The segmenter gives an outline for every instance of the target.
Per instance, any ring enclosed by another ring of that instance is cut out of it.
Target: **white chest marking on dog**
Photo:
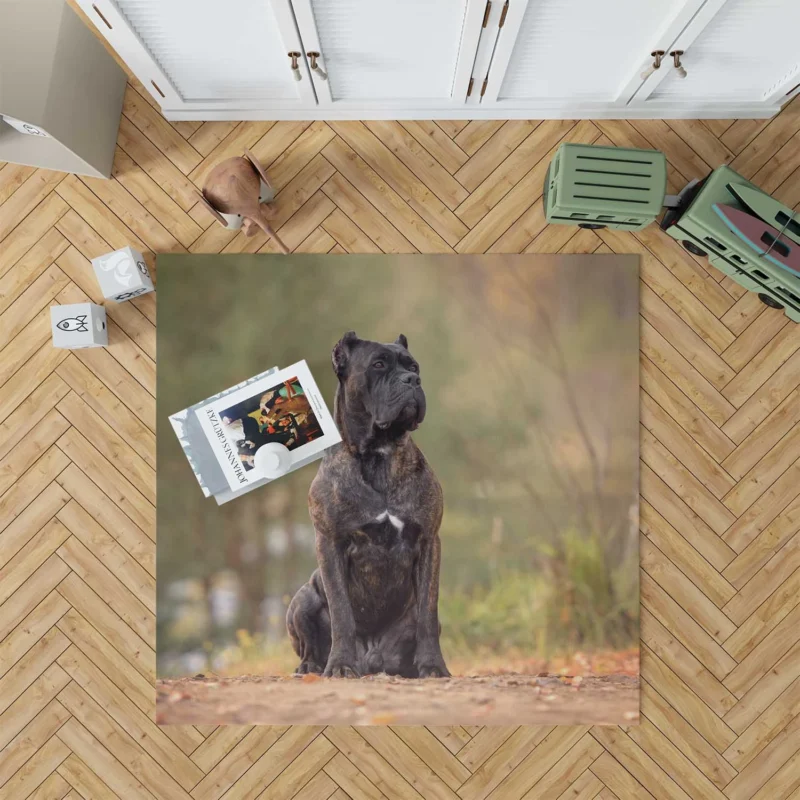
[[[388,519],[393,526],[399,531],[397,532],[402,532],[404,526],[404,522],[400,519],[390,514],[387,509],[376,517],[376,521],[381,522]]]

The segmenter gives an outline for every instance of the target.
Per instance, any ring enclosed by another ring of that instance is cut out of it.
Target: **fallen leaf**
[[[313,683],[321,680],[321,678],[318,674],[312,673],[307,673],[302,676],[302,683]]]
[[[389,713],[380,713],[372,717],[371,724],[376,725],[389,725],[396,721],[396,715]]]

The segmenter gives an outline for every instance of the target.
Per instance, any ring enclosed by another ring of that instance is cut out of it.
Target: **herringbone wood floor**
[[[539,194],[546,165],[561,140],[661,148],[669,156],[671,189],[725,161],[791,206],[800,204],[800,101],[771,121],[321,122],[167,123],[135,81],[128,87],[112,181],[91,180],[14,165],[0,165],[0,779],[0,798],[232,800],[240,798],[502,800],[521,798],[799,799],[800,776],[800,329],[652,227],[638,234],[547,227]],[[276,229],[298,252],[631,252],[641,254],[641,403],[642,725],[628,728],[386,728],[164,727],[154,725],[155,302],[152,294],[108,309],[110,347],[69,353],[51,348],[48,305],[99,297],[88,258],[127,244],[153,252],[275,251],[271,241],[227,233],[197,204],[194,190],[214,163],[249,146],[267,167],[278,189]]]

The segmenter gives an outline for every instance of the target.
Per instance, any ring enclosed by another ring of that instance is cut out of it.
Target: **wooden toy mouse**
[[[253,236],[259,227],[273,239],[284,254],[291,252],[271,226],[269,220],[274,214],[274,210],[267,204],[273,199],[274,193],[265,172],[255,157],[246,148],[244,156],[228,158],[220,163],[211,170],[203,187],[201,198],[206,207],[221,224],[230,229],[242,228],[246,236]]]

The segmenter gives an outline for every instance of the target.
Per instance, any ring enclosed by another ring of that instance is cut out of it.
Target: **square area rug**
[[[639,706],[638,463],[638,257],[613,255],[296,255],[165,255],[158,258],[158,356],[157,719],[160,724],[509,725],[636,724]],[[271,449],[310,456],[289,473],[239,492],[202,487],[169,417],[273,368],[299,365],[266,388],[265,378],[218,406],[208,430],[229,474],[244,482],[259,474]]]

